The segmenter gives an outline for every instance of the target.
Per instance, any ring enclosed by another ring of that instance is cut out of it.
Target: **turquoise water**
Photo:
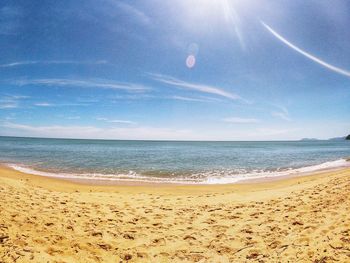
[[[164,141],[130,141],[51,139],[0,137],[0,162],[22,171],[47,176],[117,180],[184,183],[229,183],[251,178],[258,178],[278,176],[348,165],[344,158],[350,157],[350,141],[319,141],[253,142],[186,142]]]

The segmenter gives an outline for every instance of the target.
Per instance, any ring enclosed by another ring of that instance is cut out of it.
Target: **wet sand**
[[[247,183],[238,185],[164,186],[151,185],[143,186],[105,186],[81,184],[50,178],[29,175],[1,167],[0,172],[0,262],[176,262],[350,262],[350,169],[324,172],[313,176],[305,176],[261,183]]]

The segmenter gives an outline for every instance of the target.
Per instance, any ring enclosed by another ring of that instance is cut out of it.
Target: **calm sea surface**
[[[296,173],[349,165],[344,158],[350,158],[350,141],[323,141],[269,142],[186,142],[164,141],[129,141],[95,140],[48,139],[30,138],[0,137],[0,162],[22,171],[45,176],[115,180],[162,182],[187,183],[231,183],[246,179],[280,176]]]

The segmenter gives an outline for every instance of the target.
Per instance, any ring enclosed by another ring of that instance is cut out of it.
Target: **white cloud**
[[[91,126],[62,126],[58,125],[46,126],[34,126],[7,122],[0,125],[2,128],[2,134],[8,134],[14,136],[27,136],[40,137],[63,138],[101,139],[118,139],[131,140],[135,139],[150,140],[180,140],[186,138],[191,138],[195,135],[189,130],[182,130],[166,128],[144,127],[103,128]]]
[[[153,79],[162,83],[163,83],[177,87],[193,90],[198,91],[203,93],[212,94],[227,98],[233,100],[239,100],[246,101],[243,99],[238,95],[224,90],[214,86],[211,86],[202,84],[192,83],[180,80],[173,77],[159,74],[150,74],[150,75]]]
[[[260,120],[253,118],[244,118],[236,117],[232,117],[230,118],[226,118],[222,120],[225,122],[239,124],[248,124],[259,123],[260,121]]]
[[[137,92],[143,92],[151,89],[150,88],[140,84],[128,83],[123,83],[106,80],[100,80],[102,79],[97,80],[93,79],[82,80],[72,79],[61,79],[54,78],[50,79],[25,79],[15,80],[11,81],[11,84],[22,86],[27,85],[35,85],[52,86],[56,86],[88,88],[116,89],[121,90]]]
[[[283,43],[297,52],[326,68],[339,74],[346,75],[344,76],[350,77],[350,71],[340,68],[330,64],[311,54],[303,50],[292,43],[278,33],[269,26],[262,21],[261,20],[261,24],[274,36]]]

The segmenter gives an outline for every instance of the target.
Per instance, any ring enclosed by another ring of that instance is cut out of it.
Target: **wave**
[[[299,168],[291,168],[271,170],[251,170],[249,171],[244,169],[224,170],[215,170],[197,173],[193,173],[185,176],[168,178],[162,177],[156,177],[143,175],[133,171],[129,171],[128,173],[108,174],[96,173],[71,173],[49,172],[37,170],[28,166],[10,163],[6,165],[15,170],[28,174],[65,179],[100,180],[112,181],[129,182],[175,184],[228,184],[242,182],[242,181],[281,177],[295,175],[304,175],[313,172],[345,167],[350,167],[350,162],[345,159],[334,160],[315,165],[307,166]]]

